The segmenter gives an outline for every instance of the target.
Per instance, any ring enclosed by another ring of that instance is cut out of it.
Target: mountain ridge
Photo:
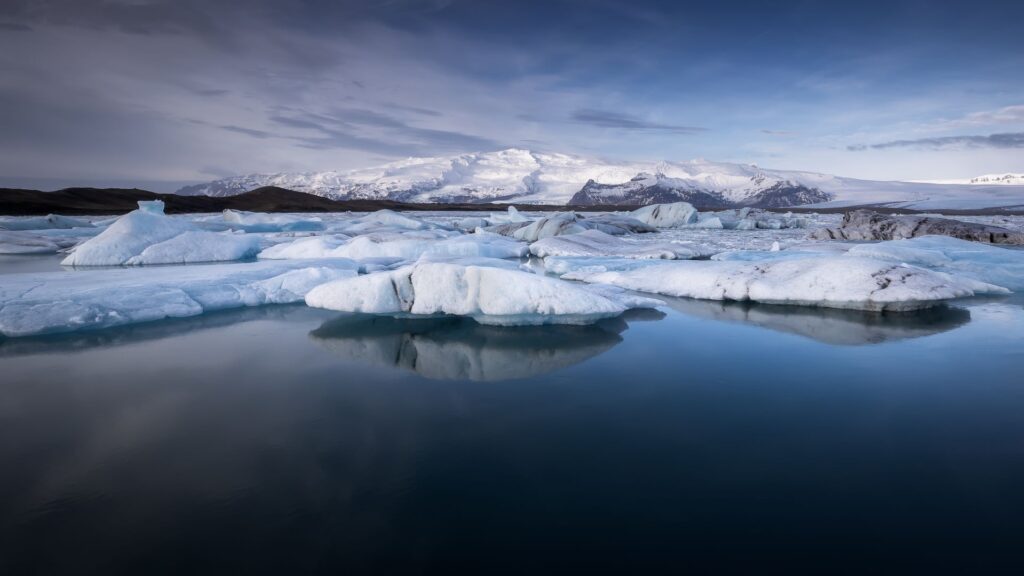
[[[705,160],[643,162],[608,160],[568,154],[539,152],[513,148],[492,152],[471,153],[442,157],[412,158],[355,170],[242,175],[184,187],[177,192],[184,195],[232,196],[261,186],[276,186],[338,200],[387,200],[411,203],[473,203],[514,202],[518,204],[583,205],[639,205],[657,202],[688,201],[703,209],[750,206],[780,208],[805,205],[830,206],[895,203],[906,208],[963,208],[994,207],[1024,204],[1024,186],[988,183],[960,184],[862,180],[813,172],[767,169],[751,164],[724,163]]]

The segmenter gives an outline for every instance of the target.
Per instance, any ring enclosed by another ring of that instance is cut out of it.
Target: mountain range
[[[260,187],[272,186],[314,194],[335,200],[386,200],[416,203],[461,203],[514,202],[523,204],[636,205],[687,200],[699,208],[821,206],[881,204],[907,208],[983,208],[1024,205],[1024,180],[993,181],[999,177],[964,183],[870,181],[811,172],[767,169],[755,165],[694,160],[675,162],[614,161],[560,153],[540,153],[520,148],[443,157],[413,158],[356,170],[242,175],[184,187],[177,194],[229,197]]]

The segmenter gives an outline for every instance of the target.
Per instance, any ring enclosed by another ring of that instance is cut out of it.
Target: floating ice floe
[[[363,234],[371,232],[421,230],[442,229],[446,227],[407,215],[401,214],[385,209],[339,223],[331,227],[331,232],[341,232],[351,236]]]
[[[19,231],[6,231],[0,230],[0,254],[38,254],[55,253],[64,247],[61,244],[43,236]]]
[[[965,277],[953,276],[916,267],[872,259],[844,256],[820,257],[791,260],[768,260],[760,262],[732,261],[698,261],[646,262],[647,266],[615,271],[577,270],[564,273],[561,278],[614,285],[626,289],[671,296],[712,300],[728,300],[884,311],[912,310],[927,307],[950,299],[978,294],[1003,294],[1009,292],[1005,288]]]
[[[712,256],[712,260],[757,262],[818,258],[828,254],[879,260],[905,264],[997,285],[1015,291],[1024,290],[1024,251],[999,247],[984,243],[967,241],[945,236],[923,236],[910,239],[887,241],[869,244],[832,242],[803,244],[794,246],[786,250],[774,251],[739,250],[720,253]]]
[[[87,220],[52,214],[40,217],[24,217],[0,218],[0,230],[33,230],[56,229],[89,228],[94,227],[93,223]]]
[[[260,259],[324,258],[341,257],[354,259],[379,258],[393,258],[405,260],[414,260],[425,254],[452,257],[518,258],[527,255],[528,246],[496,234],[482,233],[462,235],[431,241],[415,237],[363,235],[350,239],[342,237],[318,237],[301,239],[268,248],[259,254]]]
[[[689,259],[699,255],[696,251],[679,244],[664,242],[629,242],[618,237],[612,236],[598,230],[588,230],[581,233],[544,238],[530,245],[530,251],[533,255],[544,258],[549,256],[572,257],[618,257],[640,259]]]
[[[698,211],[690,204],[686,202],[678,202],[667,204],[655,204],[642,207],[632,212],[631,216],[647,225],[657,228],[671,228],[693,224],[698,221]]]
[[[258,305],[300,302],[312,287],[326,282],[356,275],[360,267],[357,262],[338,260],[299,262],[262,262],[197,266],[7,274],[0,286],[0,334],[11,337],[109,327],[175,317],[188,317],[215,310]]]
[[[238,260],[253,257],[260,251],[258,238],[241,234],[217,233],[200,230],[189,221],[164,215],[162,201],[139,201],[140,208],[121,217],[100,234],[75,247],[73,251],[61,264],[71,266],[99,266],[173,264]]]
[[[425,315],[444,314],[470,317],[483,324],[506,325],[583,324],[618,315],[630,308],[655,306],[658,301],[635,297],[613,289],[593,290],[556,279],[508,268],[438,262],[421,262],[390,272],[375,273],[325,284],[310,291],[305,301],[310,306],[346,312]]]
[[[923,267],[998,285],[1015,291],[1024,290],[1024,250],[1011,249],[944,236],[924,236],[911,239],[853,245],[848,252],[849,256],[864,257],[908,264]]]
[[[317,231],[324,229],[324,225],[319,217],[301,217],[293,215],[258,213],[227,209],[222,212],[223,221],[231,228],[251,233],[268,232],[284,232]]]

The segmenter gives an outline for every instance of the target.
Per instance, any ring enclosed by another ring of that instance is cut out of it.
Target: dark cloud
[[[238,133],[261,139],[269,138],[275,136],[272,133],[260,130],[247,128],[233,125],[222,125],[221,128],[227,131]]]
[[[222,96],[230,93],[231,91],[226,89],[206,88],[187,88],[192,93],[201,96],[211,97]]]
[[[650,122],[629,114],[605,110],[589,109],[578,109],[569,117],[572,121],[604,128],[612,128],[632,131],[659,132],[664,132],[680,134],[692,134],[707,131],[707,128]]]
[[[851,145],[846,148],[851,151],[861,151],[871,149],[911,148],[936,150],[964,148],[982,148],[1009,149],[1024,148],[1024,132],[1016,133],[1002,133],[987,135],[975,135],[936,137],[916,139],[899,140],[867,145]]]
[[[393,103],[383,103],[382,106],[390,109],[412,113],[424,116],[435,117],[440,117],[444,115],[436,110],[428,109],[414,106],[404,105]]]

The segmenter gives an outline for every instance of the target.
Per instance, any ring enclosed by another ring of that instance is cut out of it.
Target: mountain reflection
[[[628,328],[627,320],[660,319],[665,315],[653,309],[587,325],[501,326],[481,325],[470,319],[455,317],[401,318],[386,316],[355,315],[345,316],[329,321],[310,333],[313,339],[339,357],[352,361],[403,368],[430,379],[488,381],[526,378],[547,373],[577,364],[607,351],[622,341],[621,333]]]
[[[883,313],[828,308],[666,298],[662,298],[669,307],[686,315],[719,321],[750,324],[771,330],[794,334],[833,345],[862,345],[917,338],[949,331],[967,324],[971,318],[970,312],[962,308],[943,305],[913,312]]]

